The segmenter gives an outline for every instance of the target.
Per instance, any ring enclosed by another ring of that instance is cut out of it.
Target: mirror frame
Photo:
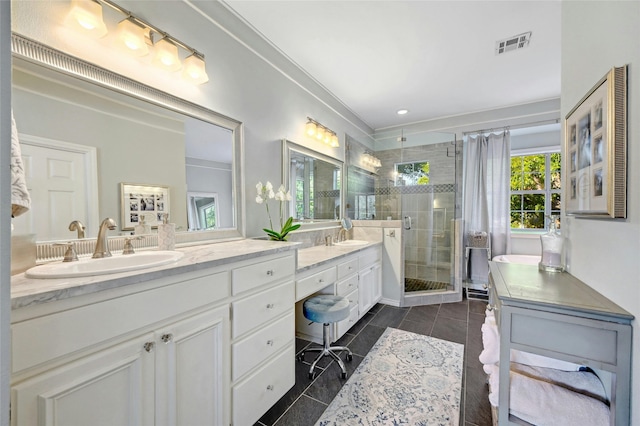
[[[282,180],[287,188],[289,184],[290,176],[291,151],[295,152],[324,161],[334,165],[340,168],[340,205],[339,216],[337,220],[331,219],[312,219],[308,221],[299,221],[294,218],[294,223],[302,223],[304,228],[311,228],[333,224],[339,226],[341,220],[344,216],[344,206],[345,194],[344,187],[345,181],[344,170],[345,172],[344,162],[320,153],[291,141],[283,138],[282,145],[282,152],[283,156],[282,165]],[[292,209],[292,203],[290,203],[289,210],[289,215],[291,215]]]
[[[244,164],[243,133],[243,123],[196,104],[93,64],[16,33],[12,32],[11,43],[12,55],[33,63],[94,84],[121,94],[135,98],[163,108],[231,130],[233,134],[233,211],[235,215],[235,228],[206,231],[177,232],[177,243],[186,243],[225,239],[245,238],[244,179],[242,171]]]

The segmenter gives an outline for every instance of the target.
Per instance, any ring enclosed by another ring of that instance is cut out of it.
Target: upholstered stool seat
[[[318,356],[311,365],[309,372],[309,379],[315,379],[315,367],[319,360],[326,356],[330,356],[336,360],[342,371],[341,377],[346,380],[347,376],[346,368],[338,353],[343,351],[347,352],[346,361],[352,361],[352,352],[345,346],[330,346],[330,324],[338,322],[349,317],[350,309],[349,301],[345,297],[330,295],[319,295],[307,299],[303,304],[303,315],[310,321],[323,324],[323,346],[319,347],[307,348],[299,354],[298,359],[303,362],[305,352],[320,352]]]

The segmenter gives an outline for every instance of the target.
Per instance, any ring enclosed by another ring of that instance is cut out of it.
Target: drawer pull
[[[273,346],[274,342],[273,340],[269,340],[266,342],[268,346]]]
[[[267,270],[266,274],[270,276],[273,276],[274,275],[274,271],[272,270]]]
[[[274,304],[270,303],[271,304],[267,304],[266,307],[268,309],[272,309],[276,306]]]
[[[155,343],[153,342],[146,342],[143,346],[144,350],[149,353],[153,351],[155,347]]]
[[[355,285],[353,283],[349,283],[348,287],[352,287]]]
[[[266,389],[269,391],[273,391],[274,390],[274,386],[272,385],[268,385]]]
[[[161,336],[161,340],[166,344],[172,341],[173,339],[173,335],[170,333],[166,333],[168,334],[164,334]]]
[[[323,283],[324,281],[323,277],[322,279],[321,277],[318,281],[319,283]]]

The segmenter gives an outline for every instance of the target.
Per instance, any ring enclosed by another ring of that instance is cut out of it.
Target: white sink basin
[[[100,275],[132,271],[160,266],[175,262],[183,257],[184,253],[176,251],[148,251],[127,255],[115,255],[111,257],[98,259],[86,258],[71,262],[59,262],[40,265],[29,269],[25,272],[25,276],[29,278],[38,278],[42,279],[51,278],[69,278]]]
[[[363,240],[344,240],[346,241],[336,242],[335,245],[340,246],[357,246],[369,244],[369,241]]]

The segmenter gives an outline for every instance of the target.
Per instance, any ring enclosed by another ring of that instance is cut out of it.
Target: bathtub
[[[496,262],[507,263],[528,264],[532,265],[536,265],[540,262],[541,258],[540,256],[528,255],[521,255],[510,254],[504,255],[495,256],[492,260]]]

